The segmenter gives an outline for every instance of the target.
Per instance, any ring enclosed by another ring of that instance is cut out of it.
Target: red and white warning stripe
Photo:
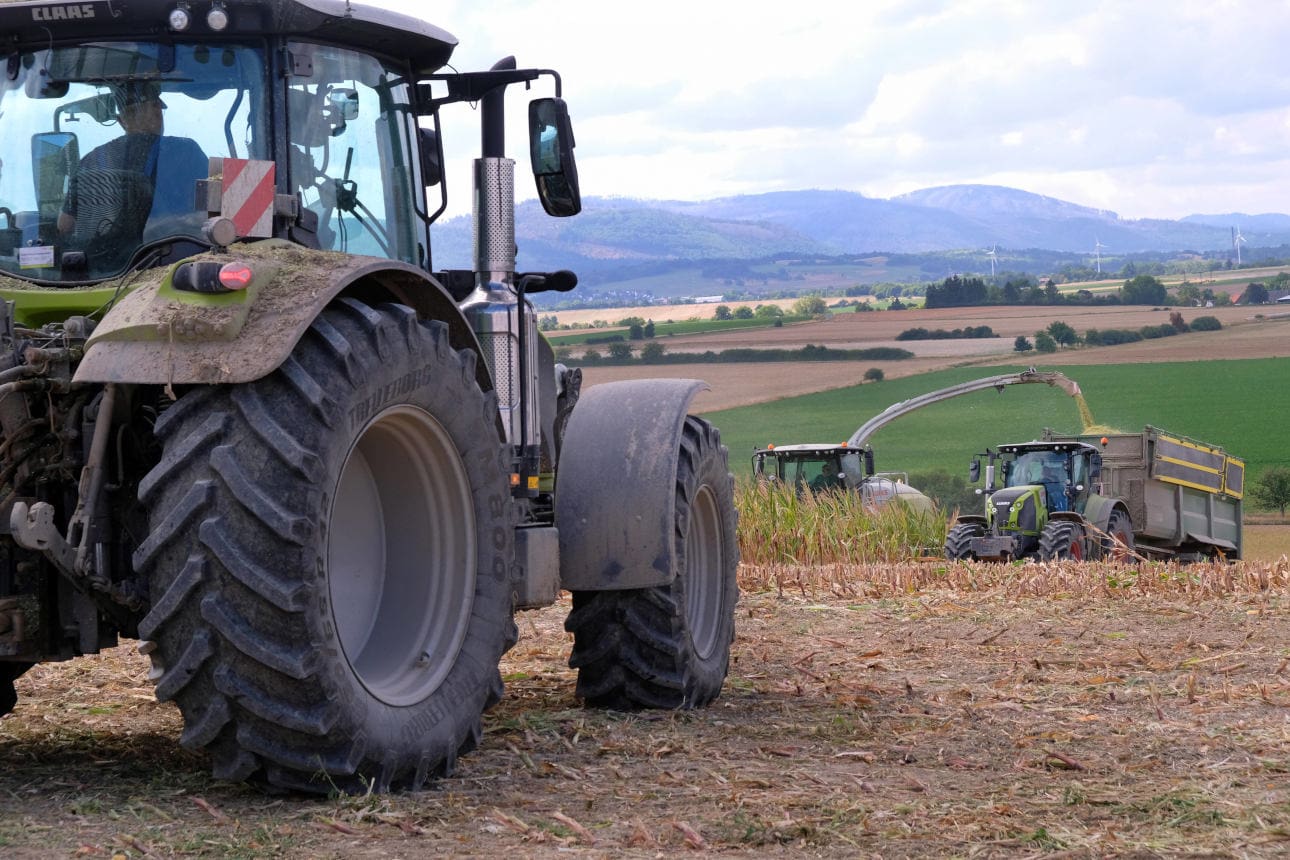
[[[275,165],[273,161],[223,158],[223,171],[221,214],[233,221],[239,237],[270,237],[272,233],[272,220],[275,190]]]

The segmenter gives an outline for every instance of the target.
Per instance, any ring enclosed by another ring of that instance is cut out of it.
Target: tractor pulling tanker
[[[1005,561],[1024,558],[1086,560],[1137,555],[1182,561],[1241,558],[1244,463],[1220,448],[1148,426],[1141,432],[1071,435],[1046,431],[1040,441],[1003,445],[985,452],[985,514],[961,515],[947,535],[944,551],[948,558]],[[975,458],[969,474],[972,481],[980,479],[981,461]]]
[[[580,211],[572,132],[557,73],[502,61],[486,72],[442,73],[457,42],[449,33],[407,16],[337,0],[0,2],[7,73],[0,85],[6,196],[0,210],[0,715],[15,707],[14,680],[34,664],[94,653],[129,636],[150,659],[158,699],[175,701],[183,717],[182,746],[209,753],[215,776],[316,791],[418,788],[479,743],[482,713],[503,693],[498,660],[516,641],[515,610],[549,605],[567,588],[578,693],[590,706],[700,708],[718,696],[727,671],[737,588],[733,481],[716,428],[686,413],[701,381],[657,379],[580,388],[580,372],[555,363],[527,295],[575,286],[573,273],[515,271],[513,161],[505,156],[505,94],[514,85],[553,84],[554,93],[528,102],[530,160],[543,208],[559,218]],[[440,107],[478,103],[482,153],[474,163],[474,268],[435,270],[429,225],[446,207]]]

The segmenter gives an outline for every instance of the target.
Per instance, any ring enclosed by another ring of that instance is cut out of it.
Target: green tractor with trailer
[[[973,393],[992,389],[1000,393],[1010,386],[1024,384],[1046,384],[1076,398],[1079,394],[1079,386],[1059,372],[1039,371],[1032,367],[1024,371],[995,375],[959,383],[895,403],[865,422],[844,442],[771,445],[755,450],[752,459],[753,474],[756,481],[794,487],[798,494],[839,491],[858,495],[866,507],[877,507],[898,501],[917,511],[927,512],[933,509],[932,500],[909,484],[907,474],[898,472],[876,472],[871,439],[877,431],[896,419],[929,405]]]
[[[1005,561],[1020,559],[1061,560],[1129,559],[1139,557],[1187,561],[1240,558],[1244,463],[1218,447],[1148,427],[1141,432],[1073,435],[1045,431],[1042,439],[1026,443],[1002,445],[985,452],[985,514],[960,515],[947,535],[943,552],[950,559]],[[981,457],[971,461],[970,481],[981,478]]]
[[[727,671],[737,588],[733,481],[716,428],[686,413],[701,381],[659,379],[582,388],[580,371],[555,363],[528,296],[577,284],[572,272],[516,272],[513,161],[505,155],[506,94],[516,85],[554,89],[528,103],[530,163],[544,210],[560,218],[581,210],[570,121],[555,71],[518,68],[511,57],[482,72],[444,72],[457,40],[415,18],[339,0],[96,0],[74,3],[0,2],[7,72],[0,91],[6,133],[0,145],[0,615],[0,715],[16,707],[15,680],[34,664],[92,654],[130,637],[150,660],[158,699],[176,702],[183,719],[182,746],[208,753],[215,775],[313,791],[420,788],[480,742],[482,713],[503,693],[498,661],[517,639],[514,612],[552,604],[568,589],[578,693],[588,705],[623,709],[703,707],[718,697]],[[470,271],[435,268],[429,226],[445,209],[441,107],[478,104],[481,155],[474,163],[474,259]]]

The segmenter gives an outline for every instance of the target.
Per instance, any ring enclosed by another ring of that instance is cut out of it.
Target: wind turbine
[[[1104,245],[1095,237],[1096,270],[1099,275],[1101,274],[1100,261],[1100,250],[1109,246]]]
[[[987,255],[990,259],[991,265],[991,273],[992,277],[995,276],[996,270],[995,266],[996,260],[997,244],[987,251]]]
[[[1236,265],[1240,267],[1241,263],[1240,245],[1247,241],[1241,233],[1239,226],[1238,226],[1233,229],[1233,244],[1236,256]]]

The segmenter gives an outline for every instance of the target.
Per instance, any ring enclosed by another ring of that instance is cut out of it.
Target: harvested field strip
[[[1252,562],[1185,564],[1149,562],[1133,565],[1064,562],[999,564],[937,560],[874,564],[776,565],[740,565],[740,583],[743,590],[808,595],[824,593],[837,597],[877,598],[930,593],[976,594],[1004,598],[1043,598],[1052,599],[1089,598],[1201,600],[1239,595],[1290,594],[1290,562],[1284,556],[1276,562]]]
[[[209,778],[206,761],[180,751],[177,711],[153,701],[145,662],[129,644],[97,657],[35,668],[18,682],[21,703],[0,725],[0,841],[9,856],[387,857],[391,856],[644,857],[686,855],[873,857],[1280,857],[1290,840],[1290,597],[1285,563],[1193,566],[1109,589],[1107,567],[918,564],[744,569],[730,675],[722,697],[707,711],[624,714],[586,710],[576,701],[564,619],[569,602],[519,616],[520,642],[502,662],[508,694],[486,717],[481,749],[461,759],[457,775],[420,794],[320,799],[275,795]]]

